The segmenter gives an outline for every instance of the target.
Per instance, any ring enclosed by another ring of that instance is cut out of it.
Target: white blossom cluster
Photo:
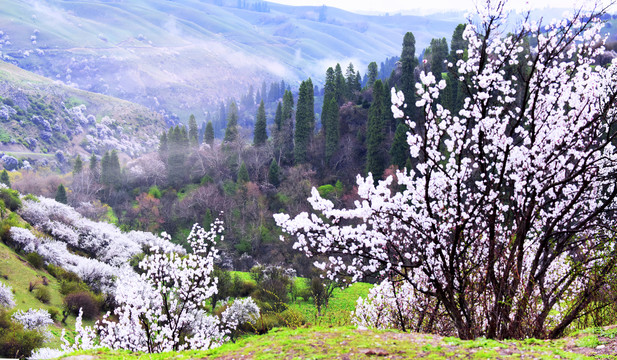
[[[223,322],[217,317],[204,312],[205,301],[217,292],[217,279],[212,276],[215,258],[219,255],[214,247],[216,238],[223,231],[222,222],[216,220],[208,232],[195,224],[187,240],[193,251],[185,256],[174,253],[165,254],[155,247],[152,248],[153,254],[145,257],[139,265],[145,272],[139,276],[119,276],[115,297],[118,307],[113,311],[117,321],[109,320],[109,313],[96,328],[100,334],[100,345],[114,349],[127,349],[132,351],[157,352],[191,349],[206,349],[218,346],[227,339],[227,334],[241,323],[258,316],[258,309],[252,299],[240,301],[223,316]]]
[[[294,248],[328,261],[315,263],[334,277],[343,272],[357,280],[370,273],[386,277],[394,274],[415,288],[409,309],[418,309],[438,299],[451,324],[442,328],[455,328],[461,338],[484,335],[510,337],[557,335],[573,320],[565,316],[578,297],[603,285],[594,274],[610,265],[615,256],[612,226],[617,203],[617,155],[614,145],[617,141],[617,61],[605,67],[594,66],[594,58],[604,52],[598,17],[582,14],[541,27],[537,23],[523,22],[519,32],[504,34],[501,7],[487,7],[480,28],[468,24],[463,36],[468,43],[467,57],[447,66],[457,72],[464,91],[469,95],[460,111],[454,115],[437,101],[447,84],[422,71],[415,105],[423,110],[422,125],[405,118],[410,130],[407,138],[414,167],[410,173],[396,172],[396,186],[390,176],[375,186],[371,175],[357,178],[359,200],[352,209],[337,209],[314,188],[308,202],[322,215],[302,213],[292,219],[287,214],[275,214],[276,223],[297,238]],[[392,91],[393,114],[403,117],[404,94]],[[534,35],[538,44],[526,51],[525,38]],[[356,316],[373,317],[365,303]],[[386,296],[381,287],[372,296]],[[522,64],[523,72],[511,70]]]
[[[251,297],[246,298],[236,299],[228,308],[223,311],[221,319],[222,323],[229,329],[235,329],[240,325],[249,322],[253,323],[257,320],[260,314],[259,308],[255,302]]]
[[[12,315],[12,318],[19,323],[23,325],[24,329],[28,330],[32,330],[42,332],[46,330],[48,326],[53,324],[53,320],[47,310],[43,309],[30,309],[27,311],[19,310]]]
[[[11,308],[15,306],[14,296],[11,287],[1,282],[0,283],[0,307]]]
[[[115,292],[114,278],[126,273],[122,268],[128,266],[128,261],[133,256],[151,248],[156,248],[164,252],[186,253],[181,246],[172,243],[167,239],[158,237],[153,234],[140,231],[122,232],[114,225],[102,222],[95,222],[82,216],[69,206],[41,196],[38,201],[24,199],[20,215],[37,229],[49,235],[52,239],[37,237],[28,229],[12,227],[10,231],[10,237],[13,246],[26,252],[36,252],[47,262],[76,273],[85,282],[94,289],[110,294]],[[75,254],[71,250],[78,250],[90,254],[93,258],[88,258]]]
[[[434,299],[429,299],[414,289],[410,282],[399,282],[386,280],[371,288],[366,299],[361,297],[357,299],[356,308],[351,314],[351,319],[353,324],[360,327],[383,329],[395,328],[404,331],[418,331],[422,328],[417,324],[432,321],[432,328],[441,333],[453,335],[453,330],[449,325],[446,317],[442,314],[434,312],[439,309]]]

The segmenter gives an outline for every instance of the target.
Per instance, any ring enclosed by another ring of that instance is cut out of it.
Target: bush
[[[240,298],[247,297],[257,290],[257,285],[253,282],[244,280],[237,275],[233,275],[232,288],[230,296],[236,298]]]
[[[88,287],[84,282],[80,281],[74,281],[62,280],[60,286],[60,292],[61,294],[66,296],[73,293],[77,293],[90,290],[89,289]]]
[[[287,269],[275,266],[255,266],[251,271],[251,276],[255,281],[257,285],[257,290],[254,294],[253,298],[269,304],[273,310],[279,311],[283,311],[285,307],[284,305],[289,302],[288,291],[292,282],[292,278]]]
[[[0,199],[3,200],[5,205],[9,210],[14,211],[18,210],[22,204],[19,195],[18,191],[6,188],[0,188]]]
[[[44,287],[40,287],[36,289],[34,293],[36,298],[41,302],[45,304],[49,303],[51,299],[51,294],[49,290]]]
[[[50,275],[54,276],[55,278],[59,280],[63,280],[71,282],[80,282],[81,280],[79,276],[75,273],[70,271],[68,271],[58,266],[52,264],[48,264],[46,268]]]
[[[42,256],[37,253],[33,252],[26,254],[26,259],[33,267],[37,269],[41,269],[44,265],[44,260]]]
[[[59,319],[60,312],[57,308],[51,307],[53,308],[49,308],[48,311],[53,321],[58,321]]]
[[[81,307],[83,313],[83,319],[94,319],[99,315],[100,311],[100,306],[97,300],[94,295],[87,291],[82,291],[80,292],[72,293],[66,296],[64,300],[64,304],[65,308],[73,314],[77,316]]]
[[[33,330],[25,330],[23,326],[12,320],[8,312],[4,309],[0,309],[0,357],[9,358],[24,358],[29,357],[34,349],[42,346],[45,340],[45,336],[41,333]]]

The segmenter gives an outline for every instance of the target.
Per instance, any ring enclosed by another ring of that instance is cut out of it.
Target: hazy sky
[[[399,11],[406,11],[420,9],[424,11],[443,10],[441,11],[454,10],[471,10],[475,9],[476,0],[370,0],[272,0],[268,0],[273,2],[291,5],[309,5],[320,6],[324,4],[328,6],[335,7],[356,12],[378,12],[383,13],[388,12],[393,13]],[[514,6],[517,4],[523,5],[530,2],[534,8],[554,7],[567,8],[580,3],[582,1],[564,0],[532,0],[528,1],[520,0],[509,0],[507,5]]]

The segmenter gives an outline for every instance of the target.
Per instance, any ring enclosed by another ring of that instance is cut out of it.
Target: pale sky
[[[408,13],[412,10],[422,10],[422,12],[433,11],[441,11],[456,10],[471,11],[475,9],[476,0],[402,0],[300,0],[268,0],[270,1],[283,4],[300,6],[305,5],[319,6],[324,5],[339,8],[354,12],[386,13],[385,12],[395,13],[401,11]],[[584,1],[564,0],[509,0],[508,5],[513,7],[524,6],[530,2],[533,8],[573,8],[580,5]]]

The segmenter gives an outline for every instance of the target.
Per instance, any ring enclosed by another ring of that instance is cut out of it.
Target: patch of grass
[[[600,345],[601,344],[597,336],[595,335],[591,335],[580,338],[575,342],[576,346],[581,347],[594,348]]]

